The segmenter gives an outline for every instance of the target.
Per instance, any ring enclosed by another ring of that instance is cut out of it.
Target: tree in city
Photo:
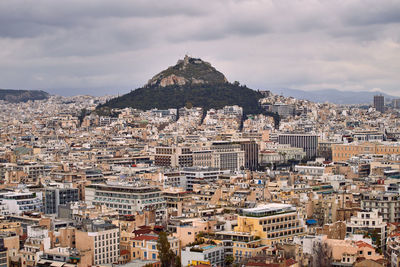
[[[331,253],[329,248],[327,244],[320,240],[316,240],[313,244],[313,254],[312,259],[311,266],[316,267],[326,267],[331,266]]]
[[[225,259],[224,262],[225,260],[225,265],[228,266],[232,266],[232,265],[234,261],[234,259],[232,255],[228,255],[224,257],[226,258]]]
[[[157,246],[160,262],[161,260],[161,267],[180,266],[180,258],[174,254],[175,253],[171,250],[170,245],[168,241],[168,236],[166,232],[163,231],[159,233],[159,237],[157,241]]]

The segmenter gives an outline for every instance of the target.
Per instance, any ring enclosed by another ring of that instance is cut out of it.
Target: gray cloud
[[[6,0],[0,2],[0,88],[37,88],[65,94],[87,93],[96,94],[126,92],[143,84],[156,73],[173,64],[186,53],[203,58],[225,73],[229,80],[238,80],[256,89],[267,89],[273,87],[289,87],[310,90],[314,89],[333,88],[344,90],[370,90],[376,87],[388,93],[400,95],[399,85],[400,55],[400,2],[387,0],[377,1],[277,0],[205,0],[199,1],[159,0],[95,0],[54,1],[50,0]]]

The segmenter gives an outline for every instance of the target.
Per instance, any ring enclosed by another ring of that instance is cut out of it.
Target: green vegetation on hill
[[[262,93],[253,90],[239,84],[239,82],[229,83],[223,74],[215,69],[211,64],[198,58],[193,58],[186,56],[183,60],[178,60],[177,64],[162,71],[149,80],[146,85],[127,94],[110,100],[106,103],[97,107],[96,112],[101,115],[113,115],[112,109],[129,107],[143,110],[147,110],[155,108],[162,109],[188,107],[201,107],[206,111],[210,109],[220,109],[226,106],[237,105],[242,107],[244,114],[259,114],[263,112],[259,104],[259,99],[263,97]]]
[[[154,108],[163,109],[184,107],[187,103],[191,103],[195,107],[201,107],[207,110],[212,108],[219,109],[229,105],[238,105],[244,108],[244,114],[258,114],[262,112],[258,100],[263,97],[261,93],[240,85],[227,83],[220,83],[218,84],[210,84],[186,85],[182,86],[174,85],[164,87],[152,86],[140,88],[120,97],[112,99],[106,103],[97,107],[98,111],[104,113],[113,108],[121,108],[130,107],[144,110],[148,110]]]
[[[0,100],[2,100],[15,103],[22,102],[26,102],[30,100],[41,100],[46,99],[50,96],[47,92],[36,90],[18,90],[4,89],[0,89]]]

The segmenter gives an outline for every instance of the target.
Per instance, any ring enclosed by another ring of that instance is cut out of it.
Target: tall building
[[[258,162],[259,146],[255,141],[245,140],[241,140],[233,143],[235,143],[240,144],[241,150],[244,151],[244,168],[249,170],[254,171],[258,169]]]
[[[45,189],[45,203],[44,207],[46,215],[47,214],[57,214],[58,212],[58,206],[60,205],[64,205],[71,202],[75,202],[79,200],[79,192],[78,188],[65,187],[63,186],[65,185],[61,184],[58,186],[50,187],[50,186]]]
[[[393,107],[396,109],[400,109],[400,99],[394,99],[393,102]]]
[[[385,110],[384,100],[384,96],[382,95],[376,95],[373,100],[374,102],[374,108],[378,111],[383,113]]]
[[[292,147],[303,148],[303,151],[306,152],[306,158],[309,159],[315,158],[317,154],[318,140],[318,136],[314,134],[306,134],[290,133],[287,133],[283,134],[279,134],[278,139],[279,144],[290,144]]]

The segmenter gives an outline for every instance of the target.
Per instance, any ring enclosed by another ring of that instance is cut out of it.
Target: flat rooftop
[[[246,216],[264,217],[273,215],[277,215],[282,213],[295,212],[296,208],[293,206],[289,204],[273,203],[268,203],[270,204],[261,205],[257,207],[253,208],[245,209],[243,210],[243,214]]]

